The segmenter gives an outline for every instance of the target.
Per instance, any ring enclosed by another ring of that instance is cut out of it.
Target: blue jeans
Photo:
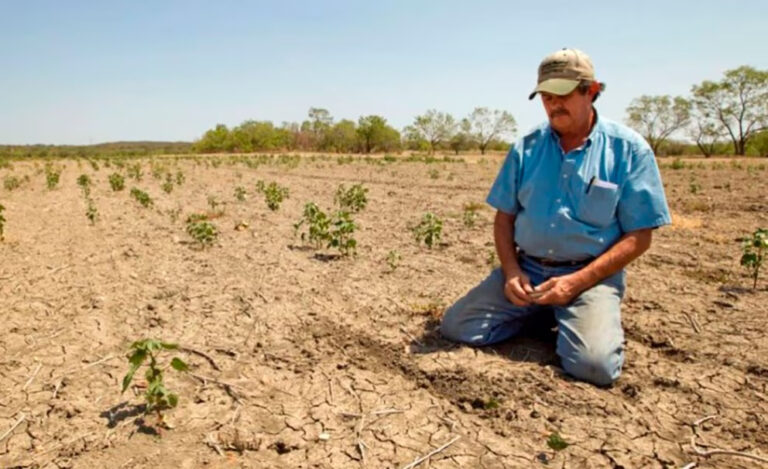
[[[451,340],[477,346],[487,345],[503,341],[518,334],[526,317],[549,308],[553,308],[558,327],[556,353],[561,359],[564,370],[575,378],[598,385],[610,385],[619,377],[624,359],[623,348],[624,337],[621,322],[620,305],[624,292],[624,274],[622,270],[582,293],[566,306],[545,306],[533,305],[525,307],[516,306],[507,299],[504,293],[505,278],[501,269],[496,269],[482,282],[447,310],[441,324],[441,334]],[[534,286],[552,277],[574,272],[581,267],[552,267],[544,266],[522,255],[519,260],[521,268],[529,277]]]

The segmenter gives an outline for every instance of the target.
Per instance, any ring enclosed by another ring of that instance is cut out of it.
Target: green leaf
[[[124,393],[129,386],[137,369],[138,369],[138,366],[134,367],[132,366],[130,370],[128,372],[123,379],[122,388],[121,394]]]
[[[174,357],[171,362],[171,367],[176,370],[181,372],[185,372],[189,370],[188,365],[178,357]]]
[[[168,405],[173,408],[177,406],[178,402],[178,397],[179,396],[174,393],[168,393],[167,397]]]
[[[178,349],[178,344],[174,343],[171,343],[161,342],[159,343],[162,348],[171,350],[172,349]]]
[[[554,432],[549,436],[547,441],[547,445],[552,449],[556,451],[560,451],[568,447],[569,445],[558,433]]]
[[[129,363],[134,367],[137,368],[143,363],[147,356],[147,351],[141,348],[137,348],[133,353],[128,359]]]

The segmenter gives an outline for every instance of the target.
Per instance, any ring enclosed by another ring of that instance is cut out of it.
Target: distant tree
[[[327,131],[323,147],[328,150],[343,153],[349,153],[356,152],[358,148],[358,139],[356,125],[354,121],[344,119],[335,124]]]
[[[423,115],[415,117],[413,127],[429,144],[430,153],[433,153],[440,143],[447,142],[452,137],[455,127],[455,120],[450,114],[437,111],[433,109],[428,111]]]
[[[700,116],[696,116],[688,129],[689,134],[696,144],[703,156],[708,158],[718,151],[720,141],[725,135],[719,122]]]
[[[365,153],[370,153],[375,150],[384,151],[391,151],[399,149],[400,141],[400,135],[398,131],[387,124],[386,119],[377,115],[368,115],[370,116],[360,117],[357,130],[356,130],[361,149]]]
[[[762,132],[756,133],[750,141],[750,149],[755,154],[762,157],[768,157],[768,130],[763,130]]]
[[[475,143],[471,131],[471,124],[469,120],[465,118],[458,124],[458,129],[449,141],[449,146],[455,153],[457,155],[462,151],[470,150]]]
[[[411,124],[403,129],[403,142],[406,148],[410,150],[421,151],[429,151],[430,147],[430,143],[426,140],[420,131]]]
[[[644,95],[633,100],[627,108],[627,123],[641,134],[647,140],[653,151],[657,156],[661,147],[673,133],[686,127],[690,121],[691,102],[681,97],[672,97],[667,95],[655,96]]]
[[[200,140],[197,141],[194,146],[196,152],[205,153],[230,151],[231,145],[230,132],[226,125],[222,124],[217,124],[215,128],[207,131]]]
[[[705,81],[698,85],[694,85],[692,89],[694,106],[704,118],[718,121],[732,142],[735,154],[744,155],[748,142],[757,132],[768,127],[768,71],[758,70],[750,66],[743,66],[726,71],[723,79],[717,82]]]
[[[513,116],[507,111],[495,110],[492,111],[485,107],[477,107],[470,115],[468,119],[470,124],[472,137],[478,146],[482,154],[484,154],[490,143],[494,140],[510,137],[516,132],[516,122]]]

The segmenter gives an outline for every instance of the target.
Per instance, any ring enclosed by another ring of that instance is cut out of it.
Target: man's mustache
[[[549,115],[552,117],[555,117],[559,115],[569,115],[569,113],[567,110],[563,109],[559,109],[552,111],[553,112]]]

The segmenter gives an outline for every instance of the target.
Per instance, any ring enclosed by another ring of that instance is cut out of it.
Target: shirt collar
[[[585,142],[582,146],[582,148],[586,148],[590,147],[592,143],[594,138],[599,130],[598,128],[601,127],[601,122],[598,116],[597,110],[592,106],[592,110],[594,114],[594,122],[589,134]],[[549,133],[556,142],[559,147],[560,143],[559,135],[552,129],[551,125],[547,124],[547,129]]]

